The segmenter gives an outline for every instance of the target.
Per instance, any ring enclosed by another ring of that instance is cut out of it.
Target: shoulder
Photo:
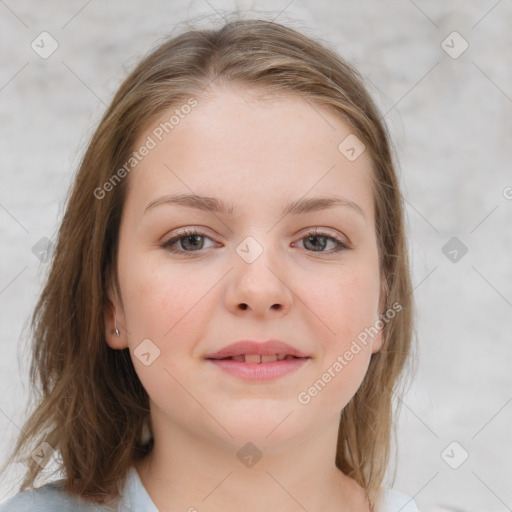
[[[412,498],[405,494],[393,489],[383,489],[381,497],[380,508],[377,508],[378,512],[419,512],[416,504]]]
[[[57,511],[62,512],[97,512],[111,509],[103,509],[97,505],[78,500],[70,495],[60,488],[58,482],[53,482],[37,488],[20,492],[6,501],[0,504],[0,512],[53,512]]]

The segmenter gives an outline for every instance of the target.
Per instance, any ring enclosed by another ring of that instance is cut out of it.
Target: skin
[[[122,303],[111,288],[108,294],[116,313],[120,336],[115,336],[113,310],[105,311],[107,344],[114,349],[130,348],[134,367],[149,396],[155,443],[153,453],[135,466],[143,484],[159,511],[189,510],[234,512],[321,510],[328,511],[369,510],[362,488],[334,465],[340,412],[355,394],[367,370],[371,355],[381,348],[380,332],[305,406],[296,397],[311,386],[366,327],[372,326],[383,311],[371,181],[372,164],[368,150],[351,163],[337,147],[353,130],[336,115],[293,95],[261,99],[242,89],[224,85],[206,97],[197,97],[199,105],[132,170],[120,228],[118,271]],[[312,359],[300,370],[266,383],[243,382],[222,372],[204,356],[243,338],[255,340],[280,339],[310,354]],[[219,197],[233,204],[236,212],[227,215],[176,205],[160,205],[143,214],[149,202],[166,194],[193,194]],[[365,218],[350,207],[336,207],[316,212],[282,217],[280,211],[286,201],[328,195],[347,198],[361,206]],[[180,228],[196,226],[205,232],[197,247],[183,239],[174,244],[177,255],[160,246]],[[316,227],[338,236],[352,248],[333,253],[334,242],[318,236],[319,252],[309,243],[307,229]],[[249,235],[263,247],[263,254],[249,264],[234,250]],[[158,357],[146,367],[133,352],[147,338],[161,351]],[[236,454],[250,440],[263,455],[253,467],[246,467]],[[168,119],[176,106],[142,133],[135,147],[139,147],[161,121]]]

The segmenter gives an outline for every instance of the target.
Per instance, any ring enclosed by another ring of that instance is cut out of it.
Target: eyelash
[[[195,251],[176,250],[172,246],[182,239],[191,236],[200,236],[211,239],[207,234],[198,230],[191,228],[186,228],[179,232],[173,237],[162,243],[161,247],[172,253],[179,254],[183,254],[201,252],[201,250]],[[314,236],[324,237],[332,241],[336,244],[335,248],[328,251],[307,251],[307,252],[323,254],[336,253],[345,250],[349,250],[352,248],[339,238],[323,232],[317,228],[314,228],[303,235],[299,240]]]

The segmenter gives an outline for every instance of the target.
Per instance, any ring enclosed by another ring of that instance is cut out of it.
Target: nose
[[[242,243],[234,253],[233,270],[230,274],[230,279],[226,296],[226,306],[234,315],[251,315],[260,319],[267,318],[273,318],[285,315],[289,312],[293,304],[294,296],[291,286],[291,280],[290,271],[286,267],[283,254],[279,254],[279,250],[270,248],[267,244],[258,243],[259,249],[253,241],[249,240],[246,244]],[[249,258],[245,255],[250,253],[243,250],[248,248],[253,253]],[[257,257],[253,259],[256,253]]]

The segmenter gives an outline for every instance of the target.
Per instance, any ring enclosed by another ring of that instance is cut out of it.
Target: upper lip
[[[243,340],[226,346],[220,350],[207,355],[205,359],[220,359],[240,355],[250,354],[267,355],[284,354],[304,358],[309,358],[310,356],[303,352],[293,347],[288,344],[278,340],[271,340],[263,342],[259,342],[247,340]]]

